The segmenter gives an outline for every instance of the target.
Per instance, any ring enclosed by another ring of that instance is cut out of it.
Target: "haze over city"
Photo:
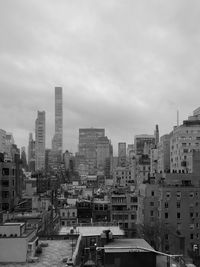
[[[152,135],[156,123],[159,125],[161,135],[170,132],[176,123],[176,110],[180,110],[180,122],[188,116],[199,104],[199,75],[200,71],[199,58],[199,40],[200,33],[199,24],[200,20],[199,13],[200,3],[196,1],[135,1],[131,0],[121,1],[72,1],[30,0],[12,1],[8,0],[0,2],[0,21],[1,25],[0,46],[0,70],[1,96],[0,100],[1,128],[13,133],[15,140],[19,147],[27,145],[29,132],[34,132],[34,127],[37,110],[46,110],[46,125],[47,147],[50,147],[54,129],[54,86],[63,86],[63,148],[77,152],[78,136],[78,129],[82,127],[102,127],[106,129],[106,134],[112,141],[115,150],[119,141],[133,142],[135,134],[147,133]]]

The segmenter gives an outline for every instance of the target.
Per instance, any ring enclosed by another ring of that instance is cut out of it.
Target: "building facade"
[[[88,166],[88,170],[89,174],[96,174],[97,170],[97,142],[98,138],[103,137],[105,137],[105,129],[89,128],[82,128],[84,129],[79,129],[79,155],[80,155],[84,156]]]
[[[62,87],[55,87],[55,133],[52,142],[52,150],[56,151],[60,151],[62,154],[63,146],[63,106],[62,91]]]
[[[46,138],[45,121],[45,111],[38,111],[37,116],[37,118],[35,122],[35,139],[36,137],[35,144],[35,152],[36,164],[35,169],[37,170],[41,170],[45,168],[45,142]]]
[[[174,127],[170,141],[170,166],[171,172],[186,173],[191,173],[193,172],[192,165],[192,153],[194,149],[196,150],[200,149],[200,113],[198,109],[193,112],[193,116],[189,116],[188,119],[183,121],[183,124],[177,127]]]
[[[146,154],[150,154],[150,152],[151,148],[155,147],[155,136],[153,135],[149,135],[145,134],[143,135],[136,135],[135,138],[134,143],[135,147],[135,151],[136,155],[141,156],[139,155]]]
[[[125,167],[126,163],[126,144],[125,142],[121,142],[119,143],[118,144],[118,166]]]

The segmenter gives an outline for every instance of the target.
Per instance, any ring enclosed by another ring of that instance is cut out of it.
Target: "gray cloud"
[[[95,0],[78,1],[60,0],[56,1],[50,0],[24,0],[14,1],[8,0],[0,2],[0,23],[1,27],[0,42],[0,128],[13,132],[16,142],[19,146],[27,145],[28,133],[34,130],[34,126],[37,110],[47,110],[47,143],[49,147],[54,128],[54,86],[63,86],[64,92],[64,140],[65,148],[76,151],[78,140],[78,127],[105,127],[108,137],[112,139],[115,146],[118,141],[133,142],[135,134],[153,132],[155,123],[159,123],[161,134],[170,132],[176,121],[176,110],[180,109],[180,120],[185,119],[199,104],[199,78],[200,66],[199,59],[200,31],[199,27],[200,19],[200,1],[172,0],[166,1],[150,0],[137,1],[129,0],[122,1],[110,0],[99,1]]]

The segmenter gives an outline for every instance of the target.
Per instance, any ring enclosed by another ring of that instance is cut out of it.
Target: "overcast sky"
[[[28,144],[28,132],[34,132],[37,110],[46,110],[47,146],[49,148],[54,130],[54,86],[63,86],[64,118],[64,148],[73,151],[77,151],[78,137],[78,129],[82,127],[104,127],[107,135],[112,141],[116,151],[118,141],[133,142],[135,134],[153,134],[155,124],[159,124],[161,135],[171,131],[176,122],[176,110],[180,110],[180,121],[187,118],[200,103],[200,0],[194,0],[145,0],[44,0],[0,0],[0,128],[13,133],[16,144],[20,147]]]

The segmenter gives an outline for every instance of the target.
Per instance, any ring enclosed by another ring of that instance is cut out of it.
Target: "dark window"
[[[154,206],[154,202],[150,202],[150,206]]]
[[[168,213],[166,211],[165,215],[165,219],[169,218],[168,217]]]
[[[2,210],[9,210],[9,204],[7,203],[2,203]]]
[[[165,202],[165,208],[168,208],[168,202]]]
[[[9,191],[2,191],[2,198],[8,198],[9,196]]]
[[[135,214],[132,214],[131,217],[132,220],[135,220],[136,218]]]
[[[9,181],[7,180],[2,180],[2,186],[7,187],[9,187]]]
[[[154,191],[151,191],[151,196],[154,196]]]
[[[177,213],[177,218],[180,219],[180,212]]]
[[[177,202],[177,208],[180,208],[180,202]]]
[[[9,174],[9,168],[3,168],[2,171],[2,175],[8,176]]]

